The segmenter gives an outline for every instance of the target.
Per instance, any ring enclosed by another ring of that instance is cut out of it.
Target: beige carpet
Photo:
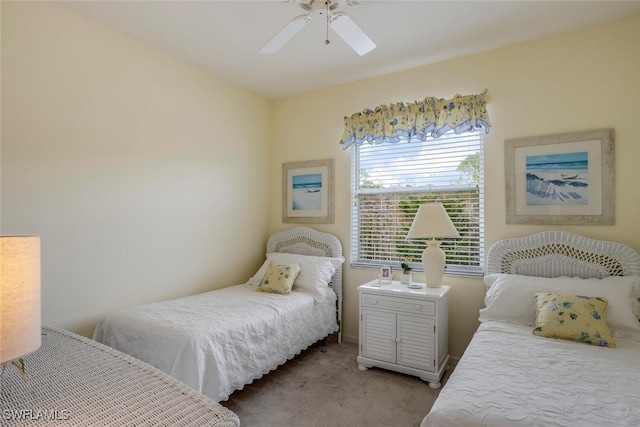
[[[439,393],[417,377],[375,368],[364,371],[357,370],[357,344],[344,342],[337,345],[337,335],[328,339],[325,353],[321,352],[322,346],[319,342],[274,371],[231,395],[229,400],[221,403],[239,415],[242,427],[301,426],[319,427],[330,426],[413,426],[418,427]],[[445,372],[445,381],[450,372]]]

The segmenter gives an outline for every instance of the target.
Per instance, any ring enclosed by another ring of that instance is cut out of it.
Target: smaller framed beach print
[[[282,203],[282,221],[286,223],[334,223],[334,182],[333,159],[284,163],[282,171],[283,186]]]
[[[614,129],[599,130],[506,140],[505,144],[506,202],[506,224],[614,224]]]
[[[392,281],[392,268],[389,266],[382,266],[380,270],[379,279],[379,283],[391,283]]]

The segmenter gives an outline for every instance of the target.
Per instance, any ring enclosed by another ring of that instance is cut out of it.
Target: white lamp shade
[[[449,237],[460,237],[460,236],[443,206],[440,202],[429,202],[421,205],[417,213],[407,236],[407,238],[429,238],[431,239]],[[435,240],[431,240],[423,252],[422,257],[422,262],[425,273],[427,287],[440,287],[446,263],[446,255],[439,246],[440,242]]]
[[[461,237],[453,224],[442,203],[438,202],[429,202],[421,204],[407,236],[409,238],[433,238],[456,237]]]
[[[40,291],[40,238],[31,236],[0,236],[0,363],[4,363],[21,357],[38,349],[41,343],[41,314]]]

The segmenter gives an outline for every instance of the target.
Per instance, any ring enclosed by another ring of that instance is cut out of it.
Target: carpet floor
[[[366,371],[358,371],[356,358],[358,353],[358,344],[346,342],[337,344],[337,335],[333,334],[327,341],[324,353],[322,343],[316,343],[282,366],[232,394],[229,399],[221,404],[233,411],[239,416],[242,427],[324,427],[353,426],[418,427],[440,391],[431,389],[428,384],[416,377],[382,369],[372,368]],[[454,365],[442,378],[445,383]]]

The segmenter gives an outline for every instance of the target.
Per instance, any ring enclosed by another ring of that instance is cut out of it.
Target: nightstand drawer
[[[417,313],[435,316],[435,301],[426,301],[411,299],[391,297],[362,293],[361,296],[361,301],[362,307],[375,307],[396,310],[413,313]]]

